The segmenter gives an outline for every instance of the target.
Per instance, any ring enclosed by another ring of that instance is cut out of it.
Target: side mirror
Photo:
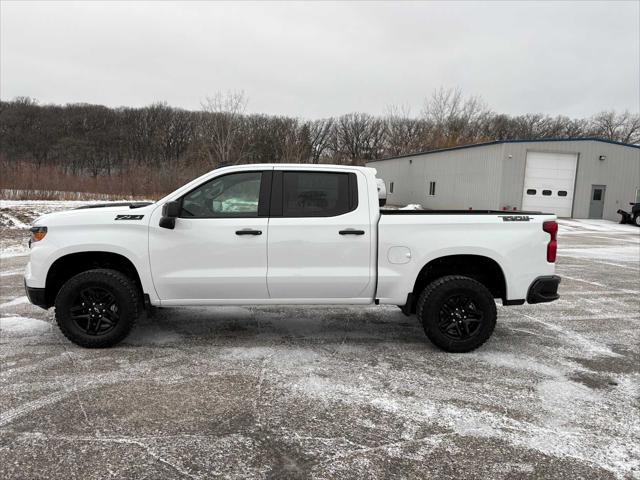
[[[164,204],[162,208],[162,216],[159,223],[159,227],[170,229],[175,229],[175,219],[179,216],[181,208],[181,201],[172,201]]]

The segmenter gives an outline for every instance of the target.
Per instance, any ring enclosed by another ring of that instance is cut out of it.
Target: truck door
[[[182,208],[173,230],[160,227],[159,223],[161,207],[155,210],[150,222],[149,243],[150,262],[154,285],[158,295],[165,304],[241,303],[245,301],[267,299],[268,295],[266,279],[267,263],[268,194],[271,183],[271,171],[239,171],[210,179],[181,197]]]
[[[267,281],[270,297],[274,299],[322,299],[322,303],[328,303],[336,299],[345,303],[357,299],[370,301],[373,295],[374,283],[371,278],[372,270],[371,260],[373,251],[368,199],[368,189],[376,186],[367,186],[367,178],[361,172],[329,171],[318,171],[291,168],[274,171],[269,225]]]

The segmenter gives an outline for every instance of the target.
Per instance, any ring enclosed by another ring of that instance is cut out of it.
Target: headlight
[[[30,228],[31,236],[29,240],[29,246],[30,248],[32,243],[40,241],[44,239],[47,233],[47,227],[37,226],[35,226]]]

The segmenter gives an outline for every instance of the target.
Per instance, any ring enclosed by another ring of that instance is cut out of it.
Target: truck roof
[[[256,163],[254,164],[247,164],[227,165],[216,168],[215,171],[230,169],[254,169],[283,168],[325,169],[330,168],[330,169],[358,170],[365,172],[371,172],[375,174],[376,169],[371,167],[346,165],[330,164],[318,164],[296,163]]]

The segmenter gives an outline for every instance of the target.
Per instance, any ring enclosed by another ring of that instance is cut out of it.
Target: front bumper
[[[27,298],[32,304],[47,310],[48,306],[46,301],[45,288],[35,288],[27,286],[26,279],[24,283]]]
[[[560,277],[556,275],[549,276],[544,276],[536,278],[529,288],[527,296],[527,302],[531,304],[549,302],[555,301],[559,298],[558,287],[561,281]]]

